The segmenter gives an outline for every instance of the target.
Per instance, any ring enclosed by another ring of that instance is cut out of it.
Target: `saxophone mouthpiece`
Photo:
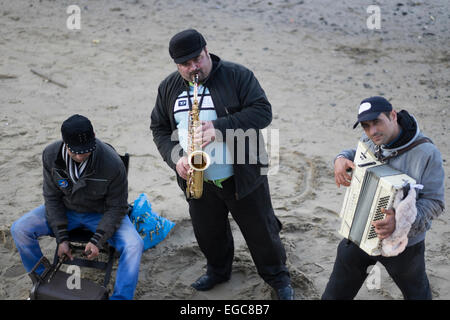
[[[198,74],[195,74],[194,77],[194,83],[198,83]]]

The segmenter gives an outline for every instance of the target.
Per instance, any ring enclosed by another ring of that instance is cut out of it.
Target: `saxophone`
[[[189,112],[188,119],[188,162],[190,167],[187,173],[187,186],[186,193],[188,199],[197,199],[201,198],[203,191],[203,171],[209,167],[210,163],[210,158],[208,154],[202,150],[201,146],[202,144],[202,140],[196,140],[194,135],[196,128],[201,127],[201,122],[199,118],[200,109],[199,111],[198,92],[198,73],[194,77],[194,91],[192,108]]]

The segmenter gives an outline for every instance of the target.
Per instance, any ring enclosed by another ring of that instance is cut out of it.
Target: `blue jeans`
[[[128,217],[129,216],[125,216],[119,228],[108,241],[120,254],[116,276],[114,291],[110,298],[114,300],[120,299],[129,300],[133,299],[134,293],[138,280],[140,261],[143,251],[143,241]],[[42,236],[54,236],[54,235],[45,217],[45,206],[43,205],[29,212],[12,224],[11,232],[25,268],[28,273],[43,255],[39,245],[38,238]],[[98,224],[102,217],[101,213],[80,213],[72,211],[66,211],[68,222],[68,231],[83,226],[94,232]],[[43,268],[37,270],[38,273],[43,273]]]

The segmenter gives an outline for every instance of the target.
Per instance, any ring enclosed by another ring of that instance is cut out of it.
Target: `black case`
[[[51,264],[45,256],[43,256],[30,272],[29,275],[33,282],[33,286],[30,293],[30,299],[33,300],[106,300],[109,296],[107,289],[103,286],[87,279],[80,278],[80,288],[68,289],[67,280],[71,275],[62,271],[59,271],[62,261],[58,265]],[[43,263],[45,269],[41,276],[36,273],[36,270]]]

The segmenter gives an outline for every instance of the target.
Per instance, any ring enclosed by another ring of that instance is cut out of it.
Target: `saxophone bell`
[[[192,152],[191,152],[188,158],[188,163],[191,169],[197,171],[202,171],[206,170],[209,166],[211,161],[209,155],[205,152],[201,150],[196,150]]]

